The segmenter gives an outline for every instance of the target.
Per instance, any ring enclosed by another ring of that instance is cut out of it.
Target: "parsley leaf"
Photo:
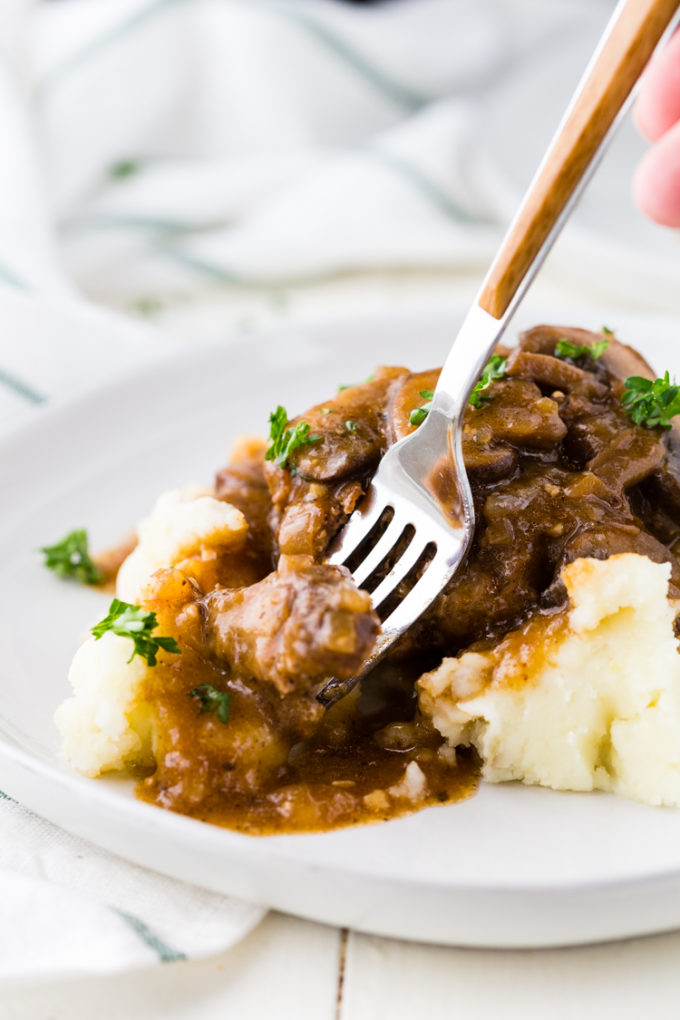
[[[484,396],[483,391],[489,388],[492,382],[503,377],[506,369],[506,358],[500,355],[493,355],[484,367],[481,378],[472,391],[469,399],[469,403],[476,408],[484,406],[490,398],[488,394]]]
[[[352,420],[345,420],[345,429],[352,434],[356,434],[358,430],[358,426],[356,422]]]
[[[42,547],[40,551],[45,555],[44,565],[55,572],[61,578],[73,578],[84,584],[95,585],[101,582],[102,578],[101,573],[89,555],[87,533],[85,529],[76,529],[59,542],[51,546]]]
[[[338,389],[338,393],[342,392],[346,390],[362,384],[362,383],[353,383],[351,384],[345,384],[339,385]],[[369,383],[373,381],[375,376],[371,374],[362,382],[365,383]]]
[[[203,683],[190,691],[190,696],[197,699],[200,704],[199,715],[209,712],[215,714],[220,721],[226,725],[229,719],[231,695],[228,691],[221,691],[213,685],[208,683]]]
[[[270,461],[275,460],[279,467],[285,467],[290,457],[295,450],[303,446],[312,444],[320,441],[322,437],[318,435],[309,435],[310,425],[301,420],[295,427],[287,427],[288,417],[285,408],[279,405],[273,413],[269,415],[271,444],[265,454],[265,460]]]
[[[614,334],[614,330],[605,325],[603,325],[601,329],[602,334],[613,336]]]
[[[154,667],[157,663],[157,653],[159,648],[177,655],[181,650],[175,639],[171,637],[152,637],[152,632],[157,626],[156,612],[146,611],[138,606],[129,604],[114,598],[110,606],[108,615],[90,630],[97,641],[108,631],[123,637],[131,638],[134,646],[128,662],[138,655],[146,660],[148,665]]]
[[[671,379],[667,370],[663,378],[652,380],[641,377],[629,377],[624,384],[625,388],[621,400],[627,413],[635,424],[651,428],[658,427],[665,429],[671,429],[671,419],[680,413],[680,387]]]
[[[433,391],[420,391],[420,397],[427,401],[421,406],[412,410],[409,417],[409,421],[411,425],[418,426],[425,420],[431,408],[434,395]]]
[[[609,340],[604,340],[598,341],[590,345],[577,345],[572,343],[565,338],[561,338],[558,342],[555,349],[555,355],[560,358],[569,358],[575,361],[583,357],[590,356],[593,360],[597,360],[606,351],[609,346]]]
[[[109,167],[109,176],[113,179],[125,179],[131,177],[139,171],[140,165],[138,161],[131,159],[124,159],[113,163]]]

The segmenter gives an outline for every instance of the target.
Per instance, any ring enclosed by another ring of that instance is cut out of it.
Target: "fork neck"
[[[465,318],[441,372],[432,403],[432,412],[444,415],[449,422],[454,423],[462,418],[472,389],[476,383],[490,355],[506,328],[513,312],[508,312],[500,319],[495,318],[485,311],[475,302]]]

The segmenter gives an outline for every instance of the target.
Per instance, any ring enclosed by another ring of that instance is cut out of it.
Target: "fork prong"
[[[457,564],[452,564],[450,557],[438,552],[429,564],[420,578],[404,598],[382,623],[382,630],[389,643],[412,624],[432,603],[455,571]]]
[[[353,575],[356,584],[359,588],[366,582],[385,559],[399,540],[408,522],[398,515],[395,515],[380,538],[354,570]]]
[[[353,677],[346,679],[331,678],[316,695],[317,699],[326,709],[347,695],[356,685],[383,657],[399,635],[405,631],[432,603],[455,570],[458,561],[450,555],[451,549],[446,556],[440,549],[411,590],[382,624],[382,630],[373,653],[364,664],[361,670]],[[414,541],[411,545],[416,545],[419,554],[423,552],[426,546]],[[394,590],[396,582],[392,581],[390,590]],[[373,594],[373,599],[382,585]],[[375,606],[380,604],[374,601]],[[399,561],[400,565],[404,557]]]
[[[428,545],[418,538],[417,532],[410,544],[387,575],[372,593],[371,597],[374,608],[378,610],[383,601],[391,594],[416,564]]]
[[[379,501],[372,485],[368,490],[360,505],[352,514],[335,539],[331,551],[327,557],[327,562],[336,565],[341,565],[346,562],[361,542],[370,532],[380,519],[387,506]]]

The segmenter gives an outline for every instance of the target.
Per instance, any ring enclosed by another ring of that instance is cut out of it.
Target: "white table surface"
[[[246,939],[229,952],[210,960],[168,964],[130,974],[36,986],[16,985],[2,993],[0,1020],[259,1020],[266,1017],[275,1020],[401,1020],[473,1017],[477,1020],[602,1018],[663,1020],[680,1016],[680,933],[586,948],[540,951],[486,951],[428,946],[357,934],[271,913]],[[179,345],[195,339],[213,339],[291,321],[311,323],[320,319],[380,315],[384,310],[451,309],[452,318],[473,294],[476,280],[396,274],[371,278],[336,280],[287,292],[206,294],[198,305],[175,304],[144,310],[172,332]],[[548,273],[531,294],[537,306],[573,304],[585,324],[599,306],[596,295],[575,294],[553,284]],[[644,294],[637,294],[635,308],[645,307]]]
[[[680,934],[567,950],[495,952],[425,946],[349,933],[272,913],[241,943],[225,955],[201,962],[167,964],[133,974],[30,988],[18,987],[4,994],[0,1007],[2,1020],[240,1020],[400,1020],[474,1017],[479,1020],[524,1020],[528,1018],[622,1020],[676,1020],[680,998]]]

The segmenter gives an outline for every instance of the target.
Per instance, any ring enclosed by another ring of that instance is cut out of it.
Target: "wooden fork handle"
[[[520,209],[484,282],[478,302],[493,318],[501,319],[525,276],[599,149],[614,121],[680,6],[680,0],[621,0],[604,39],[532,183]]]

